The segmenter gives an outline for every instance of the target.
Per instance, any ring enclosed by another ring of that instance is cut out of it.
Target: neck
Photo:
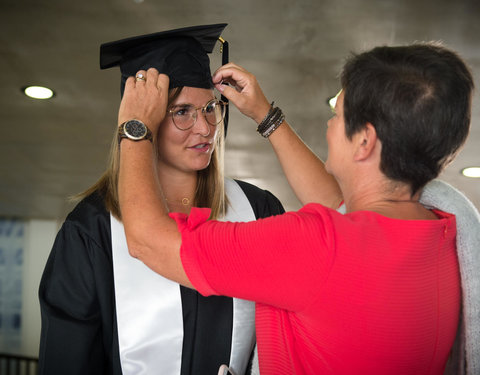
[[[171,212],[178,212],[189,213],[194,201],[197,181],[197,172],[189,173],[185,173],[181,171],[168,171],[166,168],[162,168],[158,173],[159,181],[168,207]]]
[[[388,181],[373,183],[367,181],[362,184],[352,185],[356,187],[348,190],[344,196],[347,212],[360,211],[370,211],[375,212],[390,218],[408,220],[423,220],[436,219],[436,216],[430,211],[424,208],[419,202],[419,193],[411,197],[410,189],[407,185],[394,183]]]

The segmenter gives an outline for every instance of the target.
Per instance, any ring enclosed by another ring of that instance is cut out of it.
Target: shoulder
[[[103,196],[98,192],[94,192],[80,201],[76,206],[68,215],[62,227],[62,230],[73,230],[100,243],[110,242],[111,231],[110,226],[110,214],[105,208]]]
[[[96,291],[100,288],[106,288],[107,292],[110,291],[113,278],[111,268],[111,242],[109,214],[104,207],[102,198],[98,193],[93,193],[80,201],[65,220],[57,235],[44,270],[40,287],[40,299],[46,303],[56,306],[61,310],[84,318],[92,314],[98,309]]]
[[[239,180],[235,180],[242,190],[247,197],[254,211],[257,218],[261,218],[284,213],[285,211],[281,203],[276,196],[267,190],[262,189],[252,184]]]
[[[81,200],[70,213],[67,217],[67,220],[80,220],[85,215],[98,215],[107,216],[108,214],[107,210],[106,210],[103,197],[100,192],[96,191]]]
[[[347,222],[350,220],[347,215],[345,215],[336,210],[330,208],[318,203],[308,203],[298,210],[295,214],[305,222],[310,222],[314,223],[318,227],[319,223],[322,222],[322,228],[331,228],[331,230],[335,231],[335,227],[343,222]]]

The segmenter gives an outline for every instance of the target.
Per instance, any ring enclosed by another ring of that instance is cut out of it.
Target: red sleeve
[[[209,209],[193,208],[189,216],[178,214],[170,214],[176,220],[182,236],[181,260],[188,277],[197,290],[204,295],[218,294],[241,298],[297,311],[303,308],[315,290],[316,294],[327,276],[334,257],[334,238],[332,234],[331,211],[319,205],[309,205],[297,212],[292,212],[247,223],[234,223],[214,221],[208,221]]]

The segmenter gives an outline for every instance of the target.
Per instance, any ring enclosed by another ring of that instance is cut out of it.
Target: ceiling
[[[359,52],[377,45],[393,45],[429,40],[440,40],[460,53],[470,65],[480,88],[480,1],[476,0],[250,0],[174,0],[82,0],[0,0],[0,69],[3,73],[0,88],[1,137],[0,146],[0,216],[61,220],[72,207],[68,197],[85,189],[97,180],[104,169],[109,146],[116,124],[116,115],[119,103],[119,73],[117,69],[101,71],[99,67],[99,47],[101,43],[137,35],[199,24],[229,23],[222,36],[230,42],[230,60],[242,65],[257,76],[267,97],[281,107],[289,122],[320,157],[326,157],[325,126],[330,114],[325,99],[339,91],[338,73],[349,51]],[[228,175],[252,182],[275,193],[288,209],[297,209],[300,205],[291,192],[268,143],[255,132],[255,124],[232,107],[226,150],[226,170]],[[480,165],[480,108],[478,92],[474,99],[471,135],[462,152],[440,177],[461,190],[480,208],[480,179],[467,179],[458,172],[465,166]],[[33,100],[22,94],[21,87],[31,84],[43,85],[54,89],[57,95],[50,101]],[[212,69],[220,65],[220,55],[217,49],[212,56]]]

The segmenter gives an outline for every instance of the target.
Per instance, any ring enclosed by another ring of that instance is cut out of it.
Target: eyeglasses
[[[202,107],[196,107],[191,104],[186,104],[176,105],[167,110],[171,114],[174,125],[180,130],[188,130],[193,127],[197,119],[197,110],[201,109],[202,113],[209,125],[215,126],[224,120],[227,103],[217,99],[212,99]]]

